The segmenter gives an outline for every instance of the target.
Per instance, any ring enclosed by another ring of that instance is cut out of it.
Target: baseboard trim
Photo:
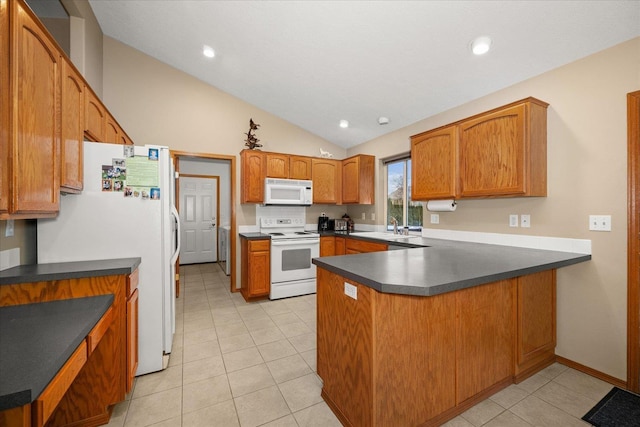
[[[560,356],[556,356],[556,361],[559,363],[594,377],[618,387],[627,390],[627,382],[614,377],[571,360],[565,358]]]

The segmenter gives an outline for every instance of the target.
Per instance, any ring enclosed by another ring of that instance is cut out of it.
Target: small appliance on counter
[[[329,218],[324,214],[322,214],[322,215],[318,217],[318,226],[317,230],[319,233],[328,231],[329,229]]]
[[[340,219],[335,219],[334,222],[334,230],[337,231],[348,231],[348,222],[346,219],[342,218]]]

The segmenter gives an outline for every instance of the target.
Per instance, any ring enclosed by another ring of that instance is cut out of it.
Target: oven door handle
[[[271,240],[271,245],[274,246],[289,246],[298,245],[305,244],[303,245],[312,244],[319,244],[320,240],[321,239],[310,239],[306,238],[304,239],[292,239],[284,240],[286,239],[280,240]]]

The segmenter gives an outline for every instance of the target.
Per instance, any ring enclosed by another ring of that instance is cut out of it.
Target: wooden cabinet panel
[[[311,158],[309,157],[290,155],[289,158],[289,176],[291,179],[308,180],[312,180],[312,165]]]
[[[546,112],[547,104],[536,100],[530,99],[525,102],[512,104],[465,121],[460,124],[460,193],[462,197],[486,197],[506,195],[546,196]]]
[[[266,153],[266,177],[289,179],[289,155],[285,154],[277,153]]]
[[[41,25],[31,14],[30,10],[20,2],[11,3],[13,44],[10,49],[12,113],[11,122],[10,151],[12,184],[9,211],[14,214],[48,213],[54,214],[59,210],[60,166],[60,130],[58,118],[60,113],[61,58],[54,43]]]
[[[313,203],[328,204],[339,204],[341,201],[341,162],[338,160],[319,158],[312,158],[312,165],[313,197]]]
[[[455,304],[455,294],[444,294],[429,298],[410,296],[375,293],[374,319],[381,320],[374,323],[375,327],[375,349],[373,354],[377,355],[374,367],[374,375],[377,380],[374,405],[376,415],[375,419],[378,426],[411,426],[432,418],[455,406],[455,365],[456,351],[455,331],[456,313],[451,309]],[[404,407],[403,411],[397,411],[398,407]]]
[[[375,197],[375,157],[368,155],[358,155],[342,160],[342,194],[341,199],[342,203],[373,204]]]
[[[412,181],[412,200],[430,200],[456,198],[458,194],[457,188],[458,178],[458,155],[457,126],[445,127],[411,137]]]
[[[100,142],[112,143],[116,144],[120,143],[120,135],[119,126],[115,120],[111,115],[107,113],[106,115],[105,132],[105,139]]]
[[[354,424],[342,422],[346,425],[373,426],[373,360],[372,356],[373,344],[372,289],[349,280],[349,283],[357,287],[358,300],[354,300],[344,295],[344,278],[320,268],[317,271],[317,299],[318,311],[317,334],[317,373],[323,380],[323,396],[331,396],[335,399],[327,403],[338,408],[341,413],[348,414]]]
[[[58,373],[40,395],[32,404],[33,424],[34,427],[41,427],[45,425],[52,413],[87,361],[87,345],[85,340],[78,347],[63,366]]]
[[[61,120],[61,178],[60,183],[61,191],[75,193],[80,192],[83,188],[83,149],[85,101],[85,85],[83,79],[67,61],[63,59],[62,64]]]
[[[525,105],[520,105],[502,111],[496,112],[462,123],[460,127],[460,135],[461,169],[460,174],[461,196],[489,196],[499,194],[521,194],[525,193],[524,170],[524,148]]]
[[[87,88],[85,98],[85,133],[88,139],[95,142],[104,142],[107,135],[106,123],[107,111],[98,98],[91,89]]]
[[[264,202],[264,180],[266,173],[266,158],[263,152],[251,150],[243,150],[241,153],[241,203],[260,203]]]
[[[0,91],[0,216],[7,214],[9,210],[10,188],[10,159],[9,155],[10,143],[10,103],[9,48],[9,21],[8,0],[0,0],[0,53]]]
[[[388,245],[383,243],[372,242],[366,241],[350,238],[345,238],[345,250],[346,254],[353,254],[373,252],[381,251],[385,251],[388,249]]]
[[[518,382],[525,378],[533,372],[552,363],[555,359],[556,333],[556,286],[555,269],[517,278],[517,304],[518,308],[517,319],[516,378]]]
[[[320,236],[320,257],[327,256],[332,256],[336,255],[335,244],[336,244],[336,240],[334,236]]]
[[[346,253],[346,240],[344,237],[340,237],[336,236],[335,239],[335,255],[345,255]]]
[[[243,296],[247,301],[260,298],[268,297],[270,290],[270,240],[251,240],[241,237],[241,291]]]
[[[513,281],[502,281],[467,289],[457,293],[456,309],[458,317],[456,332],[457,364],[456,387],[457,392],[456,403],[459,404],[494,385],[511,378],[513,371],[513,345],[515,334],[513,329],[515,312]]]
[[[132,388],[139,358],[138,345],[138,289],[135,289],[126,302],[126,328],[127,332],[126,341],[126,357],[127,361],[126,392],[129,393]]]
[[[90,332],[86,339],[87,345],[87,352],[89,357],[97,347],[103,337],[107,331],[113,321],[114,311],[111,306],[99,321],[93,328]]]

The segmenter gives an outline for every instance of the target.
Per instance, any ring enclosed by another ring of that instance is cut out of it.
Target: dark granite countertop
[[[590,260],[592,255],[574,253],[455,241],[417,237],[387,243],[395,249],[399,246],[405,246],[406,250],[395,250],[352,255],[314,258],[313,263],[320,267],[370,287],[380,292],[409,295],[430,296],[506,279],[570,265]],[[368,239],[361,236],[348,236],[365,240],[383,241],[378,239]]]
[[[135,272],[141,261],[140,257],[129,258],[111,259],[87,261],[68,262],[44,264],[38,264],[18,266],[10,269],[0,271],[0,286],[4,285],[45,281],[63,280],[68,279],[105,276],[112,275],[129,274]]]
[[[270,240],[270,235],[258,232],[248,232],[244,233],[239,233],[239,236],[246,239],[251,240]]]
[[[4,307],[0,307],[0,411],[31,403],[37,398],[107,310],[113,302],[113,294],[89,297]]]

